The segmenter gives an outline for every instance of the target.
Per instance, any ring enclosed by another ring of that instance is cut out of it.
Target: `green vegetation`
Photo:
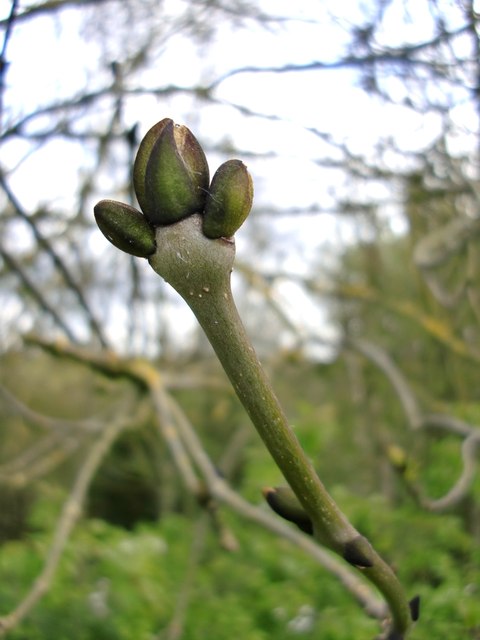
[[[146,640],[169,638],[169,629],[182,596],[189,602],[182,619],[184,640],[229,639],[234,628],[237,637],[252,640],[304,638],[334,640],[371,640],[378,631],[378,623],[367,616],[337,580],[295,547],[222,507],[220,512],[240,544],[237,552],[222,550],[217,535],[203,511],[185,495],[165,469],[161,479],[153,473],[149,459],[157,455],[160,467],[169,463],[164,453],[151,451],[151,424],[147,421],[136,430],[126,432],[105,462],[95,481],[92,498],[105,487],[105,478],[116,477],[127,504],[133,477],[142,477],[157,507],[157,521],[145,519],[130,523],[130,528],[116,526],[98,517],[83,517],[72,536],[49,592],[22,623],[7,635],[14,640]],[[346,405],[338,406],[328,399],[341,368],[339,363],[320,367],[288,359],[275,375],[275,383],[285,400],[297,433],[339,504],[359,531],[374,541],[380,553],[394,564],[408,593],[422,596],[422,620],[411,633],[414,640],[475,639],[480,635],[479,586],[480,554],[477,535],[463,508],[449,514],[428,513],[417,506],[393,471],[389,482],[381,484],[380,459],[372,469],[345,420]],[[41,568],[72,472],[68,463],[37,485],[36,494],[21,540],[8,541],[0,548],[0,598],[3,610],[10,610],[25,594]],[[224,445],[244,420],[241,409],[228,390],[211,395],[196,391],[182,391],[179,397],[214,459],[219,459]],[[237,464],[233,484],[249,501],[261,503],[260,486],[280,483],[280,474],[258,439],[252,435]],[[81,366],[64,363],[64,380],[52,375],[46,386],[58,413],[68,413],[68,405],[62,402],[65,384],[75,379],[79,405],[82,391],[94,388],[99,407],[112,401],[114,387],[101,375],[88,373]],[[441,495],[455,478],[458,442],[443,438],[428,452],[429,462],[422,477],[432,495]],[[29,380],[52,368],[53,358],[35,356],[28,372],[27,359],[8,358],[12,379],[22,379],[34,405],[45,401],[45,393],[34,392]],[[471,500],[479,502],[480,488],[478,481],[473,487]],[[14,417],[4,416],[5,424]],[[124,381],[124,394],[130,385]]]
[[[70,542],[51,590],[42,602],[10,637],[16,639],[46,640],[54,637],[60,640],[149,640],[162,634],[174,615],[176,602],[187,580],[191,580],[191,591],[183,638],[194,640],[210,637],[219,640],[231,638],[232,627],[239,637],[251,640],[273,638],[372,639],[377,623],[368,619],[335,579],[286,542],[274,539],[269,533],[232,516],[227,519],[240,543],[240,551],[232,553],[219,549],[217,537],[208,529],[194,575],[189,574],[188,562],[196,535],[202,535],[198,520],[201,515],[169,513],[153,524],[139,523],[132,532],[96,519],[84,520]],[[379,495],[361,499],[346,487],[337,484],[334,495],[359,529],[376,541],[379,550],[388,558],[395,558],[408,593],[420,593],[423,603],[422,622],[413,633],[415,640],[463,638],[477,638],[480,631],[480,613],[478,609],[480,551],[458,517],[421,513],[410,504],[392,505]],[[9,542],[2,547],[0,599],[6,608],[13,607],[38,572],[53,526],[53,501],[59,507],[60,492],[45,491],[30,518],[36,531],[22,541]],[[271,476],[270,463],[265,459],[264,471],[266,479]]]

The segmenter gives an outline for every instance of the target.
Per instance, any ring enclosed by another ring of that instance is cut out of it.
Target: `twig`
[[[111,422],[94,443],[88,453],[78,473],[71,491],[65,503],[55,531],[53,540],[42,570],[26,596],[12,612],[0,618],[0,637],[15,627],[28,613],[49,588],[63,552],[73,529],[82,513],[82,506],[91,481],[96,471],[117,437],[126,427],[131,422],[124,419]]]
[[[79,448],[82,443],[82,438],[72,436],[64,437],[57,433],[42,439],[6,465],[0,466],[0,476],[4,482],[13,486],[20,487],[26,486],[36,479],[46,475],[65,461],[66,458],[71,455]]]
[[[0,184],[17,215],[25,221],[31,229],[39,245],[50,257],[55,267],[62,277],[69,288],[75,295],[89,322],[92,330],[103,347],[107,347],[107,342],[104,336],[101,328],[93,314],[81,289],[63,260],[51,245],[48,239],[41,233],[36,224],[23,208],[15,195],[10,188],[2,170],[0,170]],[[66,330],[67,336],[75,342],[72,338],[72,334],[70,330]]]
[[[0,394],[13,406],[15,410],[31,423],[47,431],[55,430],[59,430],[63,432],[75,430],[93,433],[98,431],[104,428],[104,423],[98,420],[94,419],[77,420],[47,416],[38,412],[33,410],[20,400],[8,389],[0,383]]]
[[[310,538],[297,531],[292,527],[269,512],[250,504],[231,488],[228,484],[219,474],[204,449],[202,444],[190,422],[181,408],[170,395],[164,397],[164,401],[168,402],[175,417],[178,429],[190,454],[201,471],[211,496],[217,500],[224,503],[239,514],[288,540],[312,556],[317,562],[341,581],[369,614],[378,619],[384,619],[386,612],[384,603],[377,599],[364,582],[353,573],[350,568],[338,560],[331,554],[323,549]]]
[[[18,277],[32,297],[47,314],[51,316],[55,323],[65,334],[72,342],[76,342],[77,340],[69,327],[60,316],[56,310],[49,302],[17,260],[12,256],[0,245],[0,254],[2,258],[8,266]]]

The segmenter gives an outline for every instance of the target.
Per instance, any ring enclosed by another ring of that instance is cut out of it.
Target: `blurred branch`
[[[461,438],[462,471],[460,476],[445,496],[434,501],[424,496],[418,488],[410,486],[410,490],[423,507],[432,511],[442,511],[452,508],[465,498],[471,488],[475,476],[477,447],[480,441],[480,427],[451,416],[423,412],[406,378],[385,350],[369,341],[344,338],[340,346],[358,352],[380,369],[391,385],[407,419],[408,425],[413,431],[426,430],[438,430]],[[242,264],[241,271],[248,277],[250,284],[260,291],[274,311],[278,314],[285,326],[296,335],[301,344],[308,339],[316,341],[319,337],[297,326],[289,317],[273,295],[271,282],[260,274]],[[406,483],[405,472],[402,466],[402,474]]]
[[[234,69],[221,76],[212,83],[211,88],[215,87],[235,75],[246,73],[285,73],[324,70],[332,70],[348,68],[361,68],[375,65],[392,63],[413,66],[420,68],[426,68],[440,75],[442,74],[442,66],[438,61],[434,64],[433,62],[420,57],[415,57],[420,53],[432,49],[442,43],[457,37],[470,30],[470,25],[466,24],[450,32],[445,30],[430,40],[416,44],[399,47],[386,47],[382,50],[372,51],[365,55],[348,55],[337,60],[327,62],[315,61],[302,64],[287,64],[280,66],[247,66]]]
[[[480,351],[456,336],[447,321],[426,313],[409,300],[389,299],[368,285],[358,284],[348,284],[344,283],[324,286],[315,281],[304,281],[308,289],[315,293],[341,299],[359,300],[383,307],[413,322],[428,334],[442,344],[449,350],[462,358],[478,363],[480,362]]]
[[[55,267],[62,277],[70,290],[74,293],[89,322],[91,329],[96,336],[103,347],[107,347],[107,342],[103,335],[103,331],[94,316],[87,302],[83,292],[73,277],[65,263],[51,245],[49,241],[42,233],[33,219],[25,211],[16,197],[10,189],[6,181],[3,171],[0,170],[0,185],[3,189],[15,211],[18,216],[27,223],[39,245],[50,257]],[[67,336],[71,339],[71,331],[66,332]],[[52,314],[52,309],[49,313]]]
[[[43,438],[6,464],[0,466],[0,478],[7,484],[17,487],[23,487],[32,483],[36,480],[43,477],[50,473],[61,464],[79,448],[87,434],[70,435],[66,437],[56,432]]]
[[[55,323],[65,334],[72,342],[78,342],[68,326],[59,315],[54,307],[48,301],[43,294],[17,260],[11,256],[0,244],[0,255],[5,263],[13,273],[17,275],[27,291],[37,303],[41,309],[51,316]]]
[[[49,588],[66,545],[73,529],[82,513],[82,507],[90,484],[99,466],[115,441],[120,434],[134,419],[130,417],[112,421],[97,438],[92,444],[78,472],[72,489],[66,501],[55,529],[53,540],[42,570],[25,597],[12,612],[0,618],[0,636],[4,636],[21,622]]]
[[[476,363],[480,362],[480,350],[473,347],[454,335],[453,330],[446,321],[427,314],[408,300],[390,299],[366,284],[330,283],[321,283],[317,280],[286,274],[269,276],[256,271],[246,264],[236,260],[236,270],[240,272],[272,303],[271,295],[272,282],[284,279],[300,283],[309,291],[316,294],[338,299],[357,300],[380,306],[413,322],[419,326],[428,334],[456,354],[467,360],[471,360]],[[302,329],[294,324],[292,326],[294,334],[303,333]],[[284,322],[290,323],[288,317],[284,315]],[[281,308],[273,304],[282,315]]]
[[[476,457],[477,447],[480,442],[480,427],[451,417],[425,413],[421,411],[417,401],[406,379],[386,352],[378,346],[365,341],[346,339],[345,346],[360,353],[382,370],[394,389],[406,416],[410,428],[417,431],[421,429],[438,430],[463,438],[461,447],[462,471],[460,476],[446,495],[439,499],[433,500],[424,496],[422,492],[409,481],[405,474],[409,463],[402,463],[399,468],[405,481],[421,505],[428,510],[440,512],[454,507],[465,498],[471,489],[476,471]]]
[[[45,430],[51,431],[52,430],[64,432],[81,431],[89,433],[94,433],[102,430],[104,426],[104,422],[93,418],[78,420],[47,416],[32,409],[19,399],[8,389],[4,385],[0,383],[0,395],[21,415],[29,422]]]
[[[169,406],[165,401],[165,390],[159,374],[152,368],[143,381],[147,384],[151,399],[154,406],[157,417],[157,425],[167,445],[178,472],[184,483],[186,489],[193,495],[198,497],[201,492],[200,484],[190,460],[189,456],[185,450],[184,444],[179,436],[178,431]]]
[[[11,0],[10,12],[7,18],[4,22],[5,28],[3,43],[0,55],[0,133],[3,132],[3,109],[5,85],[5,79],[8,65],[7,56],[7,50],[11,35],[12,35],[14,23],[15,23],[18,0]]]
[[[477,249],[477,238],[480,233],[480,220],[475,218],[455,217],[442,226],[436,228],[425,236],[417,243],[414,253],[414,262],[422,271],[426,282],[435,298],[446,308],[451,308],[458,304],[466,292],[473,289],[469,285],[472,267],[475,263],[471,259]],[[447,291],[444,285],[440,282],[439,277],[434,271],[462,252],[466,253],[467,246],[472,248],[468,253],[467,268],[462,279],[453,290]],[[473,305],[475,309],[475,299],[472,299]]]
[[[45,436],[40,438],[16,457],[0,464],[0,477],[8,484],[19,487],[32,483],[34,480],[45,476],[61,464],[81,446],[90,435],[99,433],[103,430],[107,417],[103,422],[97,419],[72,420],[47,416],[33,410],[11,393],[7,388],[0,384],[0,394],[28,423],[33,424],[48,432]]]

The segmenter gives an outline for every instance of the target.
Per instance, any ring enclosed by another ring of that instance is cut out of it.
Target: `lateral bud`
[[[253,184],[252,179],[244,163],[239,160],[228,160],[219,167],[214,176],[207,196],[204,213],[203,231],[206,236],[213,239],[223,237],[231,237],[243,223],[251,210],[253,199]]]
[[[273,511],[288,521],[292,522],[298,526],[302,531],[313,536],[313,525],[311,520],[299,501],[290,487],[276,487],[274,488],[265,488],[262,492],[267,502]]]
[[[350,564],[358,568],[369,568],[373,566],[373,562],[371,558],[371,547],[365,536],[358,535],[353,539],[344,544],[343,558]]]
[[[126,204],[111,200],[102,200],[94,206],[94,213],[97,224],[104,236],[117,248],[131,255],[146,258],[155,252],[156,246],[154,229],[145,218],[140,211]]]

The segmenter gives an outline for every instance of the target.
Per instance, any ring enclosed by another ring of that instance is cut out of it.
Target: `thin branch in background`
[[[19,456],[11,461],[11,465],[0,466],[0,476],[6,484],[19,488],[32,484],[36,480],[45,477],[62,464],[78,450],[85,440],[86,434],[65,437],[59,434],[53,434],[41,440],[37,446],[33,445]]]
[[[402,373],[385,351],[377,345],[365,340],[355,340],[347,338],[344,342],[344,347],[355,351],[359,353],[364,357],[375,364],[384,374],[392,386],[407,418],[410,428],[417,430],[422,427],[423,417],[415,397],[410,387]]]
[[[82,419],[74,419],[58,418],[46,415],[33,410],[23,402],[8,389],[4,385],[0,383],[0,394],[13,408],[17,412],[25,418],[29,423],[48,431],[57,431],[66,432],[79,431],[87,433],[97,432],[103,429],[104,425],[104,421],[92,418]]]
[[[167,402],[175,417],[178,429],[189,453],[201,471],[209,492],[212,497],[248,519],[287,539],[294,544],[301,548],[310,555],[329,572],[336,576],[367,612],[371,616],[381,620],[385,619],[386,608],[383,602],[379,601],[364,581],[359,578],[343,563],[332,554],[321,547],[309,537],[297,531],[291,526],[263,509],[250,504],[231,488],[227,482],[219,475],[214,465],[205,451],[202,444],[195,431],[182,409],[170,395],[162,395],[163,401]]]
[[[463,502],[470,491],[477,472],[477,454],[480,444],[480,428],[477,433],[472,433],[463,441],[461,449],[462,461],[463,469],[457,481],[443,497],[436,499],[429,499],[422,495],[420,497],[421,504],[430,511],[441,512],[452,508]]]
[[[368,341],[346,338],[340,346],[356,351],[381,370],[391,385],[406,417],[408,425],[413,431],[426,430],[448,433],[462,438],[461,452],[462,460],[462,473],[445,496],[436,500],[429,499],[416,487],[409,485],[410,492],[423,508],[432,511],[441,512],[454,507],[466,497],[472,486],[477,470],[477,450],[480,440],[480,427],[451,416],[423,412],[405,376],[384,349]],[[319,341],[324,345],[324,340],[313,334],[309,335],[289,318],[272,293],[271,282],[259,273],[242,264],[240,268],[242,272],[249,280],[250,284],[260,291],[271,308],[275,311],[287,328],[295,334],[301,344],[307,341]],[[408,482],[403,473],[404,482]]]
[[[169,421],[173,418],[176,430],[175,439],[180,435],[185,454],[189,456],[201,472],[209,494],[215,500],[226,505],[241,516],[288,540],[309,555],[326,570],[336,577],[370,616],[378,620],[384,620],[387,610],[385,604],[370,587],[350,566],[320,546],[312,539],[263,508],[252,505],[241,497],[218,473],[214,465],[206,453],[193,427],[180,407],[162,385],[161,376],[148,361],[136,359],[124,359],[107,352],[92,352],[59,342],[49,342],[44,339],[30,336],[28,341],[59,357],[66,357],[93,367],[107,375],[122,375],[148,389],[153,384],[159,416],[169,416]],[[169,428],[167,435],[171,433]]]
[[[94,316],[81,289],[77,283],[63,260],[54,249],[48,240],[41,232],[34,221],[25,211],[16,197],[11,190],[6,181],[4,174],[0,170],[0,185],[3,189],[14,209],[17,215],[25,221],[31,229],[39,245],[51,258],[55,267],[63,278],[68,287],[75,295],[89,322],[92,332],[96,336],[103,347],[107,348],[107,342],[102,330],[98,322]],[[62,323],[65,331],[67,335],[73,342],[77,342],[73,336],[71,331],[67,329],[65,323]]]
[[[35,16],[47,13],[53,13],[60,10],[78,6],[82,7],[82,8],[89,4],[98,4],[107,2],[113,0],[46,0],[43,2],[37,3],[23,10],[17,17],[17,21],[23,21]]]
[[[18,0],[12,0],[9,15],[5,23],[5,30],[3,44],[0,54],[0,132],[3,132],[3,122],[5,82],[6,74],[8,65],[7,54],[8,43],[13,32],[13,27],[15,22]]]
[[[49,588],[70,535],[82,513],[82,507],[90,484],[98,468],[120,434],[132,421],[123,419],[110,422],[92,445],[78,472],[72,489],[65,503],[57,525],[52,543],[44,564],[43,568],[25,597],[11,613],[0,618],[0,637],[4,636],[22,621],[25,617]]]
[[[396,48],[387,48],[381,52],[370,52],[365,55],[349,55],[334,61],[325,62],[319,60],[302,64],[287,64],[280,66],[247,66],[234,69],[224,74],[211,83],[210,90],[217,87],[227,79],[235,75],[246,73],[284,73],[355,68],[364,68],[372,65],[389,64],[411,65],[420,68],[427,68],[430,72],[434,71],[441,76],[443,67],[433,68],[430,61],[415,56],[423,51],[431,49],[441,43],[470,31],[470,25],[464,25],[451,32],[444,31],[428,41]]]
[[[462,437],[463,441],[461,446],[462,472],[450,489],[443,497],[435,500],[426,497],[419,487],[414,486],[407,478],[405,474],[406,468],[403,462],[399,469],[411,493],[426,510],[441,512],[454,507],[466,498],[472,487],[477,468],[476,452],[480,439],[480,427],[461,421],[449,416],[439,416],[422,412],[414,395],[404,375],[386,352],[378,346],[367,342],[348,339],[344,345],[360,353],[379,368],[393,387],[406,416],[409,427],[415,431],[422,429],[439,429],[446,433]]]
[[[47,313],[53,320],[56,325],[65,333],[66,337],[74,343],[78,343],[78,341],[68,326],[32,280],[17,260],[11,256],[0,244],[0,255],[12,272],[15,273],[25,287],[26,290],[37,303],[41,309]]]
[[[163,397],[164,391],[160,377],[153,369],[146,380],[150,394],[151,399],[154,406],[157,418],[157,424],[163,438],[164,439],[176,468],[185,487],[191,494],[197,497],[200,495],[201,487],[189,456],[185,450],[184,444],[178,435],[178,431],[172,418],[171,411]]]

